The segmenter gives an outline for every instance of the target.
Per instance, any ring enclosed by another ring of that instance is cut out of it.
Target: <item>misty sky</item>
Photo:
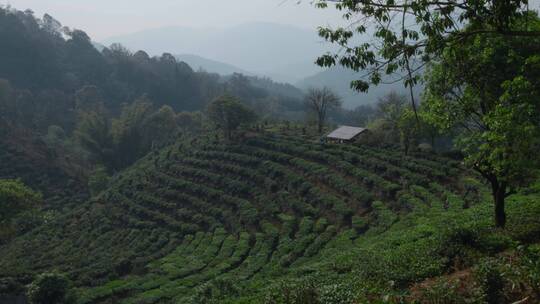
[[[340,13],[333,9],[322,10],[313,7],[310,0],[303,0],[301,5],[297,0],[154,0],[150,1],[146,0],[0,0],[1,4],[10,4],[14,7],[21,10],[30,8],[39,16],[48,13],[69,27],[81,29],[87,32],[94,40],[99,41],[105,38],[134,32],[145,29],[170,26],[211,27],[231,26],[251,22],[270,22],[293,25],[305,28],[315,28],[322,25],[339,23]]]

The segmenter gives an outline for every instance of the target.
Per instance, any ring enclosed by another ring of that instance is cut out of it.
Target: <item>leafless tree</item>
[[[341,98],[328,88],[324,87],[325,88],[310,88],[307,93],[305,99],[305,105],[307,110],[314,113],[317,117],[318,131],[320,135],[323,130],[324,125],[327,119],[328,111],[332,109],[338,108],[342,105]]]

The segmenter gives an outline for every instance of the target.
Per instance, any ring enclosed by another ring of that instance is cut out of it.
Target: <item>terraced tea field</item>
[[[445,202],[450,202],[449,208],[461,208],[463,203],[457,194],[460,190],[456,178],[460,173],[459,163],[433,155],[404,156],[400,151],[380,150],[363,146],[319,144],[292,137],[269,135],[250,139],[243,144],[231,145],[217,143],[177,144],[148,157],[117,179],[111,188],[91,204],[89,217],[81,210],[80,220],[109,221],[109,228],[100,227],[101,235],[93,245],[83,241],[79,246],[89,249],[88,267],[81,268],[81,272],[99,279],[100,274],[95,268],[97,263],[105,270],[112,266],[121,278],[93,288],[85,288],[83,302],[94,303],[111,297],[126,303],[187,302],[198,287],[211,280],[233,281],[237,284],[259,282],[265,278],[279,278],[299,270],[305,271],[342,237],[344,232],[353,237],[369,230],[382,232],[402,214],[415,208],[434,207],[442,209]],[[103,265],[108,254],[117,258],[113,265]],[[91,234],[100,233],[85,226]]]

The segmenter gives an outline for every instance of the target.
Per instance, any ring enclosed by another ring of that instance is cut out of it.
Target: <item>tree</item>
[[[108,166],[111,164],[114,151],[113,143],[113,139],[111,135],[111,129],[110,122],[105,113],[101,112],[89,111],[91,112],[83,112],[79,114],[79,119],[74,134],[75,141],[84,149],[89,152],[94,159],[96,161],[104,163]]]
[[[4,79],[0,79],[0,118],[7,120],[11,120],[16,113],[16,105],[14,104],[13,89],[8,81]]]
[[[394,91],[392,91],[383,97],[378,99],[377,108],[378,116],[388,122],[388,123],[393,129],[397,133],[399,127],[399,123],[402,116],[407,107],[407,99],[405,95],[400,95]]]
[[[408,107],[406,96],[400,95],[393,90],[386,95],[378,99],[377,103],[375,106],[375,119],[371,121],[369,126],[371,139],[370,143],[378,145],[394,145],[398,144],[404,135],[408,135],[409,133],[402,133],[400,130],[406,126],[404,118],[404,113]],[[403,146],[408,153],[408,145]],[[401,141],[402,145],[406,142]]]
[[[400,138],[401,145],[404,151],[405,155],[408,155],[411,147],[412,146],[416,145],[419,132],[419,125],[415,119],[414,113],[411,108],[406,108],[401,114],[399,118],[397,126],[399,130]]]
[[[144,140],[143,147],[145,152],[155,146],[160,146],[174,138],[177,134],[178,128],[176,120],[176,114],[170,106],[164,105],[158,111],[150,115],[144,123],[143,133],[144,131]]]
[[[19,180],[0,179],[0,223],[5,223],[24,211],[39,206],[42,200],[41,194],[35,192],[29,188]]]
[[[539,38],[488,36],[476,36],[470,35],[462,42],[453,43],[446,47],[438,62],[430,67],[425,96],[425,105],[433,123],[444,129],[458,128],[460,132],[457,142],[458,147],[464,152],[466,164],[480,173],[490,183],[495,207],[495,223],[498,228],[506,225],[505,199],[517,191],[519,187],[526,186],[532,181],[539,162],[538,154],[540,130],[540,73]],[[540,21],[536,18],[532,20],[528,18],[514,25],[520,29],[526,22],[530,28],[540,29]],[[480,31],[477,27],[471,25],[466,31]]]
[[[116,152],[115,163],[114,167],[117,169],[123,168],[131,164],[149,150],[144,146],[145,142],[144,134],[146,133],[145,124],[147,120],[153,113],[153,104],[147,97],[143,96],[131,104],[125,105],[119,118],[113,119],[111,132]]]
[[[223,131],[226,138],[230,140],[232,138],[232,134],[240,125],[251,123],[256,120],[256,114],[251,110],[238,101],[235,97],[228,95],[224,95],[219,97],[210,103],[207,109],[208,118],[213,122],[215,126]]]
[[[29,287],[27,292],[30,303],[35,304],[70,304],[75,302],[73,296],[73,295],[68,294],[68,290],[70,282],[65,276],[54,273],[45,273],[38,276]]]
[[[354,125],[366,126],[375,118],[376,114],[375,108],[370,104],[366,105],[361,105],[352,110],[344,110],[344,119]]]
[[[404,80],[405,86],[410,87],[411,99],[415,108],[412,88],[419,79],[424,65],[439,55],[445,47],[451,44],[464,44],[469,37],[487,36],[504,38],[519,37],[540,37],[540,30],[525,25],[519,28],[511,26],[516,19],[529,17],[528,0],[511,0],[505,1],[495,0],[449,1],[430,0],[424,1],[402,0],[319,0],[314,3],[321,8],[327,8],[331,2],[339,10],[344,12],[343,17],[351,26],[335,28],[319,27],[319,34],[328,41],[341,46],[338,54],[327,53],[316,60],[318,64],[326,67],[338,64],[361,73],[364,77],[352,82],[351,87],[363,91],[367,91],[370,83],[376,85],[386,80],[385,75],[392,81]],[[484,25],[466,32],[461,30],[465,24]]]
[[[19,180],[12,180],[0,179],[0,242],[12,236],[16,229],[15,221],[17,217],[26,212],[37,209],[42,202],[42,195],[29,188]]]
[[[202,114],[199,112],[181,112],[176,115],[176,122],[178,126],[182,131],[187,132],[196,132],[202,128]]]
[[[99,89],[99,88],[95,86],[87,85],[82,88],[75,93],[75,107],[77,111],[98,111],[104,107],[103,98]]]
[[[338,96],[328,88],[324,87],[325,88],[310,88],[307,93],[304,101],[306,109],[310,112],[315,114],[317,118],[317,126],[319,134],[321,134],[327,119],[328,112],[333,109],[339,108],[341,105],[341,98]]]

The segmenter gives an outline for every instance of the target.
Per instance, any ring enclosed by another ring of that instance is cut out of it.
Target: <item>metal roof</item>
[[[342,126],[327,135],[328,138],[345,140],[349,140],[353,138],[363,132],[367,130],[368,129],[357,127],[346,126]]]

